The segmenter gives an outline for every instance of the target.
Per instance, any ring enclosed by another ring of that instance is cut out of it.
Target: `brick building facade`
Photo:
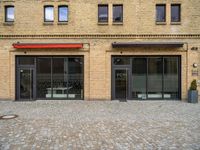
[[[39,99],[73,99],[96,100],[131,99],[161,99],[186,100],[189,87],[192,80],[195,79],[200,80],[198,73],[200,68],[200,56],[199,52],[200,48],[200,4],[199,0],[151,0],[147,1],[133,0],[103,0],[101,1],[89,0],[2,0],[0,2],[0,94],[0,99],[4,100]]]

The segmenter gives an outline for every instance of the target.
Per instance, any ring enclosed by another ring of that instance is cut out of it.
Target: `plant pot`
[[[196,90],[189,90],[188,93],[188,102],[191,103],[198,103],[198,91]]]

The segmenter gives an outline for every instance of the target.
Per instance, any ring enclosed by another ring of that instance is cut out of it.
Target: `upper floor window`
[[[108,22],[108,5],[98,5],[98,22]]]
[[[44,6],[44,21],[47,22],[53,22],[54,20],[54,7],[52,6]]]
[[[14,22],[14,6],[5,6],[5,22]]]
[[[181,5],[179,4],[172,4],[171,7],[171,22],[180,22],[181,20]]]
[[[59,6],[58,9],[58,21],[61,22],[67,22],[68,20],[68,6]]]
[[[113,22],[123,22],[123,5],[113,5]]]
[[[164,4],[157,4],[156,7],[156,22],[166,22],[166,5]]]

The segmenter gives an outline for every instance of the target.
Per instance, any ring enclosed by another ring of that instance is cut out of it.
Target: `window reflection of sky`
[[[8,8],[7,9],[7,21],[14,21],[14,7],[10,7]]]
[[[60,7],[59,10],[59,21],[68,21],[68,9],[65,5],[65,7]]]
[[[45,10],[45,20],[48,21],[53,21],[54,19],[53,7],[46,7]]]

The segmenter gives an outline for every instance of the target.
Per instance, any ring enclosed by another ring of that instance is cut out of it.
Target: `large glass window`
[[[54,20],[54,7],[52,6],[44,6],[44,21],[47,22],[53,22]]]
[[[147,65],[146,58],[133,58],[132,61],[132,88],[133,86],[132,93],[132,97],[138,99],[138,98],[141,99],[146,99],[146,89],[147,73]]]
[[[68,89],[69,87],[68,94],[68,98],[73,99],[83,99],[83,59],[81,58],[69,58],[68,61]]]
[[[180,22],[181,20],[181,14],[180,16],[181,12],[181,5],[179,4],[172,4],[171,7],[171,22]]]
[[[98,22],[108,22],[108,5],[98,5]]]
[[[177,66],[179,66],[178,62],[179,64],[178,58],[174,57],[167,57],[169,58],[164,58],[164,98],[167,99],[177,99],[179,96],[179,67]]]
[[[68,6],[59,6],[58,9],[58,21],[61,22],[67,22],[68,20]]]
[[[54,58],[38,58],[37,61],[37,91],[38,98],[44,98],[63,99],[83,99],[83,58],[79,57],[61,57],[56,58],[52,57]]]
[[[166,22],[166,5],[164,4],[157,4],[156,7],[156,22]]]
[[[124,90],[128,91],[127,98],[134,99],[179,99],[180,97],[180,58],[175,56],[164,56],[166,57],[158,56],[146,56],[148,57],[137,56],[121,57],[117,56],[119,57],[114,57],[112,61],[113,68],[112,72],[113,74],[112,78],[113,89],[114,92],[112,93],[113,98],[116,98],[116,96],[119,92],[119,90],[116,94],[116,83],[120,83],[116,80],[120,78],[115,77],[117,69],[126,70],[130,72],[132,72],[126,76],[128,76],[128,83],[127,87],[129,87],[130,88],[121,89],[123,93]],[[121,86],[120,86],[120,88],[125,88]]]
[[[42,98],[42,99],[46,98],[50,98],[52,97],[51,80],[51,58],[38,58],[37,61],[37,98]]]
[[[149,58],[148,61],[148,98],[151,99],[161,99],[162,97],[162,79],[163,69],[163,65],[162,58]]]
[[[5,6],[5,22],[14,22],[14,6]]]
[[[123,5],[113,5],[113,22],[123,22]]]
[[[52,75],[53,89],[53,98],[67,98],[67,93],[68,89],[67,82],[68,78],[67,73],[68,71],[67,60],[68,62],[67,58],[53,58],[52,61],[53,77]]]

